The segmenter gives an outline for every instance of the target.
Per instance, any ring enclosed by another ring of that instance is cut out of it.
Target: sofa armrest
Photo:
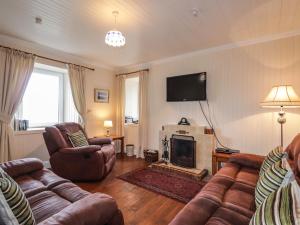
[[[88,146],[79,147],[67,148],[63,148],[59,150],[59,152],[67,154],[82,154],[93,153],[97,151],[101,150],[101,146],[95,145],[90,145]]]
[[[41,160],[34,158],[26,158],[22,159],[14,160],[0,164],[0,167],[12,177],[16,177],[29,173],[40,170],[44,168],[43,163]]]
[[[119,211],[116,203],[114,199],[107,195],[98,193],[94,193],[96,194],[91,194],[84,198],[74,203],[63,209],[63,210],[40,223],[37,225],[90,225],[94,224],[101,225],[111,224],[111,221],[114,221],[114,216],[119,215]],[[123,218],[121,218],[121,223],[118,224],[122,225]]]
[[[92,145],[98,145],[111,144],[112,140],[112,139],[108,137],[109,138],[100,138],[94,137],[96,138],[92,138],[88,139],[89,144]]]
[[[233,154],[230,158],[228,162],[233,163],[239,164],[239,165],[256,169],[260,169],[261,166],[265,158],[264,156],[257,155],[253,154],[239,153],[237,154]]]

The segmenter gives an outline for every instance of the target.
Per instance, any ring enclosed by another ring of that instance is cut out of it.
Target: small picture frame
[[[94,92],[94,101],[100,103],[108,103],[109,101],[109,90],[105,89],[96,89],[95,87]]]

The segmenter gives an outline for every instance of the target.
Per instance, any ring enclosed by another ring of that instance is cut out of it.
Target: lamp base
[[[110,132],[108,128],[106,132],[106,137],[110,137]]]
[[[281,145],[283,148],[283,124],[286,123],[285,113],[282,106],[280,108],[280,112],[278,114],[279,116],[277,120],[281,127]]]

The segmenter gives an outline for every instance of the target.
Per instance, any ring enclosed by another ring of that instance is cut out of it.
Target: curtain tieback
[[[11,119],[12,119],[11,116],[8,115],[3,113],[0,113],[0,121],[6,123],[10,123]]]

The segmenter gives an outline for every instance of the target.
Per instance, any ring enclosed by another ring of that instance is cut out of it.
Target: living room
[[[300,150],[299,124],[300,120],[300,22],[299,14],[300,0],[235,1],[180,0],[158,1],[66,1],[34,1],[0,0],[0,160],[3,172],[0,171],[0,224],[129,224],[162,224],[179,225],[214,224],[300,224],[298,191],[298,157]],[[28,222],[22,222],[16,214],[1,187],[13,180],[28,211]],[[275,172],[273,166],[278,162],[284,167],[280,174],[280,183],[266,189],[265,171]],[[278,206],[268,207],[274,196],[289,188],[288,208],[285,212]],[[273,220],[264,219],[261,214],[271,213]],[[191,151],[188,159],[180,155],[187,151]],[[78,132],[81,140],[76,144]]]

